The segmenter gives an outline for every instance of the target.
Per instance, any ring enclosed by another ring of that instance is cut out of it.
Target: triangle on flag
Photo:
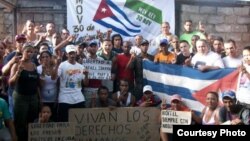
[[[103,18],[115,16],[114,15],[113,13],[106,2],[106,0],[102,0],[99,6],[93,19],[95,21],[103,19]]]
[[[214,83],[213,83],[210,85],[196,92],[192,95],[193,97],[204,105],[206,105],[206,94],[211,91],[220,92],[218,91],[224,92],[226,90],[234,90],[235,92],[237,85],[237,83],[239,72],[238,68],[237,70],[236,70],[222,78],[218,80]]]

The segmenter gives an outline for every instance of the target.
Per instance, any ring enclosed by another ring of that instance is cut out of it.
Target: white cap
[[[65,53],[76,52],[76,47],[73,45],[67,45],[65,51],[67,52]]]
[[[143,88],[143,93],[145,93],[147,91],[153,92],[152,89],[153,88],[149,85],[145,85]]]

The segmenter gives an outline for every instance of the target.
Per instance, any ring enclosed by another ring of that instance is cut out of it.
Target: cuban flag
[[[110,28],[116,32],[119,33],[124,36],[134,36],[140,33],[141,31],[141,26],[134,23],[130,20],[128,15],[113,2],[110,0],[102,0],[99,6],[93,19],[95,22],[107,28]]]
[[[107,29],[110,28],[114,31],[111,32],[115,34],[119,33],[126,39],[130,39],[134,36],[139,34],[144,36],[143,37],[148,40],[153,40],[160,34],[161,30],[161,23],[167,21],[171,24],[171,32],[174,33],[175,25],[175,0],[67,0],[67,27],[71,33],[76,35],[80,37],[86,37],[97,38],[97,31],[99,32],[106,33]]]
[[[184,103],[191,109],[201,112],[205,105],[205,100],[206,94],[210,91],[215,91],[220,93],[226,90],[235,90],[239,71],[235,69],[223,69],[213,70],[206,72],[202,72],[198,70],[189,67],[177,65],[169,64],[157,64],[153,62],[147,61],[143,61],[143,76],[145,84],[151,85],[155,94],[161,98],[165,98],[167,101],[167,103],[170,103],[170,96],[174,94],[178,94],[182,96]]]

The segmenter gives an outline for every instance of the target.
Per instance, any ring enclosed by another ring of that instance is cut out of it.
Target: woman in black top
[[[11,73],[9,81],[9,84],[14,87],[14,91],[13,95],[14,99],[14,121],[18,138],[18,140],[24,141],[28,140],[28,123],[32,123],[37,117],[38,119],[39,107],[39,103],[40,105],[39,99],[38,90],[40,78],[38,73],[37,72],[35,64],[31,61],[33,54],[33,47],[29,45],[27,45],[23,47],[23,51],[21,60],[17,63],[13,65],[11,69]]]

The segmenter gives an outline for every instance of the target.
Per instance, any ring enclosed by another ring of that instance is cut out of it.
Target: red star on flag
[[[93,20],[95,21],[100,20],[107,17],[111,17],[115,15],[113,13],[107,4],[105,0],[102,0],[98,8]]]

